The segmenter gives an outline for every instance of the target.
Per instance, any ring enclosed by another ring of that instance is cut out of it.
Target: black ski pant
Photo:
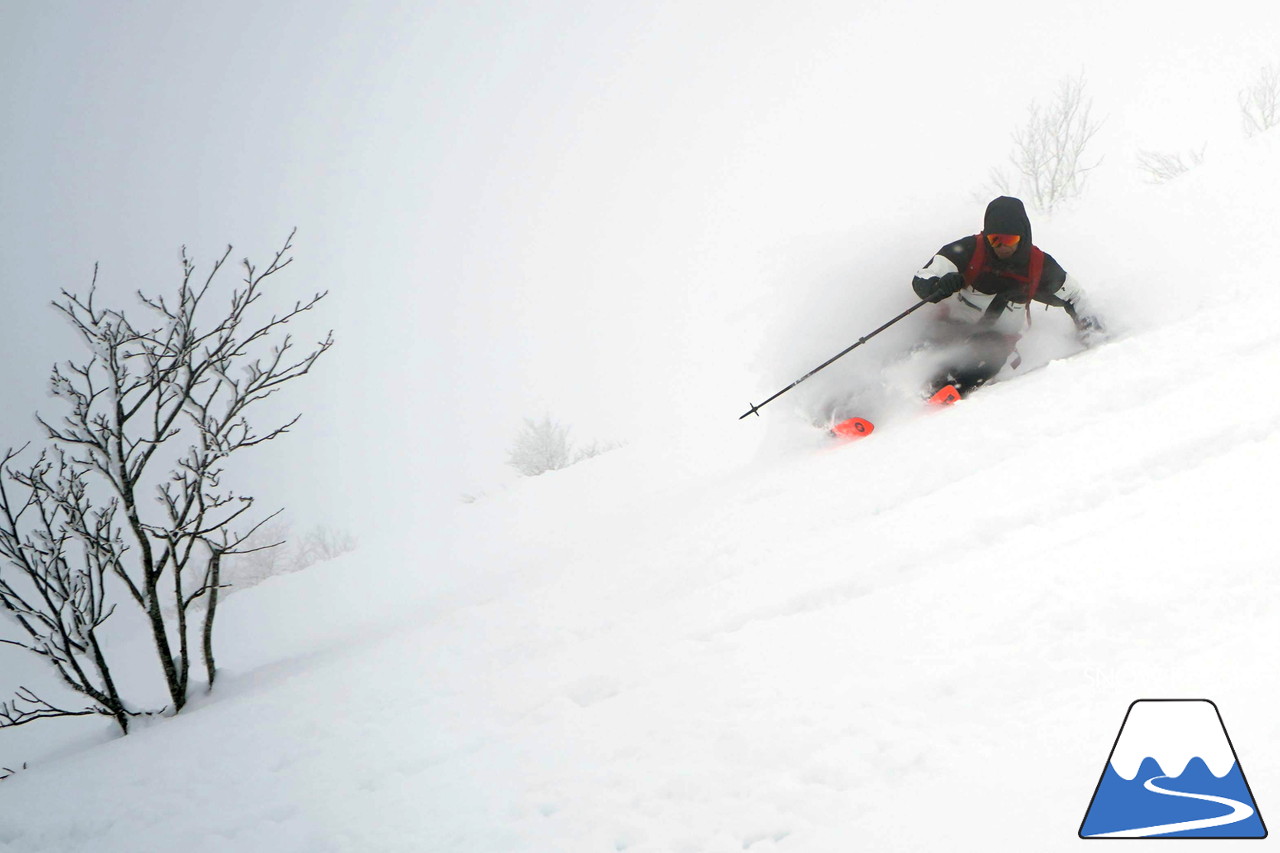
[[[975,329],[971,325],[948,323],[944,333],[934,338],[933,343],[945,345],[947,355],[945,363],[935,374],[928,389],[931,395],[947,385],[953,385],[962,397],[991,379],[999,372],[1015,349],[1020,336],[1006,334],[988,329]],[[968,327],[964,329],[956,328],[962,325]]]

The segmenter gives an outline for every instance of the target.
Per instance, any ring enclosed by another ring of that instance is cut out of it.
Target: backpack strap
[[[1044,252],[1033,245],[1031,249],[1028,270],[1028,296],[1026,306],[1027,325],[1031,326],[1031,319],[1030,308],[1038,289],[1042,276],[1044,264]]]

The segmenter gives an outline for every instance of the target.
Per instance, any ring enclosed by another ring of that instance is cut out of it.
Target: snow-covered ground
[[[860,443],[835,447],[804,423],[814,394],[839,393],[826,377],[765,409],[761,420],[675,421],[681,439],[643,441],[457,507],[446,549],[423,558],[416,529],[305,572],[277,578],[228,599],[220,628],[223,683],[183,714],[115,740],[105,726],[64,723],[70,744],[13,732],[0,736],[0,765],[32,764],[0,784],[0,851],[626,851],[1051,850],[1075,848],[1077,829],[1126,709],[1134,698],[1212,698],[1221,710],[1264,819],[1280,806],[1280,729],[1273,678],[1280,660],[1274,485],[1280,473],[1280,328],[1274,258],[1280,257],[1280,142],[1272,133],[1168,185],[1125,197],[1098,197],[1053,221],[1050,249],[1071,269],[1106,270],[1085,280],[1120,332],[1113,342],[992,387],[949,410],[898,422]],[[772,375],[738,391],[743,404],[773,391]]]

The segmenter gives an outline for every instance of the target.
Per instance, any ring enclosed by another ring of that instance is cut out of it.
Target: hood
[[[983,233],[1008,234],[1019,234],[1022,238],[1017,251],[1009,262],[1025,263],[1030,254],[1032,243],[1032,229],[1024,204],[1020,199],[1007,196],[1002,196],[990,201],[985,213]]]

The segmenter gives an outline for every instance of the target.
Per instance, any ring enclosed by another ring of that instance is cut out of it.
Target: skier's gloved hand
[[[1076,318],[1077,337],[1087,347],[1092,347],[1104,342],[1108,337],[1105,327],[1098,317],[1091,315],[1081,315]]]
[[[964,285],[964,276],[958,272],[952,272],[926,282],[932,286],[921,294],[921,298],[933,303],[937,303],[959,291]]]

